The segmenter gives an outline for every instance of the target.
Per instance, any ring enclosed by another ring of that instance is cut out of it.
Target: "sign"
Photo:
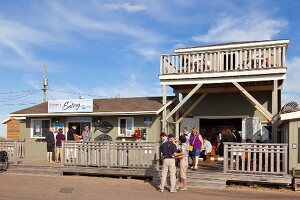
[[[63,113],[82,112],[93,112],[93,99],[74,99],[70,100],[49,100],[48,103],[48,113]]]
[[[61,128],[62,129],[62,133],[64,133],[64,124],[61,123],[57,124],[59,123],[55,123],[54,125],[53,123],[54,133],[56,133],[57,134],[59,129]]]

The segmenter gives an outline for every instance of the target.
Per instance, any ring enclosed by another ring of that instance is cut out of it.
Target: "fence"
[[[224,143],[224,173],[231,173],[254,174],[266,174],[287,175],[287,168],[288,144],[271,144],[249,143]]]
[[[76,142],[64,141],[62,148],[62,164],[66,166],[87,166],[104,167],[111,168],[109,167],[134,168],[146,168],[158,166],[159,162],[159,143],[143,142],[89,142]]]
[[[25,151],[24,145],[25,141],[0,141],[0,149],[6,151],[8,155],[8,159],[9,163],[14,163],[21,159],[24,159]]]

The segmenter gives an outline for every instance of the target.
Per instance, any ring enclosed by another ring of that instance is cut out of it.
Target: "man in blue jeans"
[[[160,148],[160,152],[161,156],[163,159],[163,165],[161,182],[160,189],[159,191],[163,193],[166,181],[168,171],[169,171],[171,184],[170,192],[176,192],[176,174],[175,157],[181,155],[180,153],[175,153],[177,152],[177,148],[173,141],[175,139],[173,134],[169,134],[168,137],[168,141],[165,142],[161,144]]]

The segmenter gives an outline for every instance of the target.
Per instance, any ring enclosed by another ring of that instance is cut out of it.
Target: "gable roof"
[[[77,115],[75,116],[90,115],[128,115],[151,114],[158,114],[159,110],[163,107],[162,101],[162,97],[135,97],[131,98],[120,98],[98,99],[93,99],[93,113],[48,113],[48,102],[43,103],[27,108],[14,112],[9,114],[10,117],[23,116],[72,116]],[[170,96],[166,98],[168,102],[175,98],[174,96]]]

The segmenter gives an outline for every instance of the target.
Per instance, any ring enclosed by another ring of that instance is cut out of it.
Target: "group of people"
[[[61,156],[62,142],[66,140],[66,138],[64,134],[63,133],[63,129],[61,128],[58,129],[57,133],[54,132],[54,128],[50,127],[48,132],[46,133],[47,153],[47,161],[51,163],[53,162],[53,154],[56,149],[55,157],[55,161],[58,163],[61,162]],[[81,136],[76,133],[77,126],[73,126],[68,130],[67,135],[67,139],[69,140],[82,141],[90,141],[92,137],[92,133],[89,128],[89,126],[85,126],[83,130]]]
[[[224,134],[213,137],[211,141],[205,136],[202,137],[197,128],[193,128],[190,133],[187,127],[185,127],[179,137],[179,139],[176,139],[173,134],[166,135],[165,133],[161,133],[160,138],[161,136],[160,154],[162,161],[162,176],[160,188],[160,191],[163,192],[165,186],[166,178],[169,171],[171,185],[170,192],[183,191],[187,191],[187,178],[186,173],[189,166],[189,157],[192,160],[191,169],[196,170],[198,169],[198,165],[199,157],[203,157],[205,159],[207,155],[215,155],[218,150],[218,155],[223,155],[223,142],[238,142],[242,139],[240,137],[229,129]],[[180,175],[179,179],[176,183],[176,160],[179,159]]]

